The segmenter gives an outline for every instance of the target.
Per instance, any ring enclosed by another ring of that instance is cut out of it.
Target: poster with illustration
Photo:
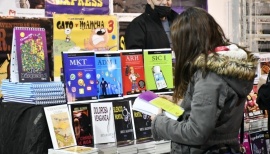
[[[45,17],[44,0],[1,0],[0,3],[0,16],[9,16],[26,17]]]
[[[94,52],[103,51],[118,51],[118,24],[116,16],[104,15],[79,15],[59,14],[55,14],[53,18],[53,39],[54,71],[54,77],[55,81],[60,81],[60,74],[62,66],[61,52],[64,51],[96,51]]]
[[[45,12],[46,16],[51,17],[54,15],[52,14],[83,14],[100,15],[109,14],[109,0],[99,0],[83,1],[79,1],[75,0],[71,1],[47,0],[45,0]]]

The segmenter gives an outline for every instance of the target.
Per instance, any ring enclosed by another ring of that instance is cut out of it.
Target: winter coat
[[[181,105],[185,110],[181,122],[179,119],[178,121],[170,119],[163,114],[159,114],[152,122],[152,132],[154,140],[165,139],[172,140],[171,151],[172,154],[200,154],[210,147],[217,144],[227,144],[235,150],[239,149],[238,137],[239,131],[243,116],[244,105],[246,100],[246,97],[252,88],[257,64],[257,59],[252,54],[248,54],[241,49],[236,49],[215,54],[210,53],[207,62],[207,70],[210,70],[203,79],[202,69],[205,64],[205,56],[201,55],[197,58],[194,64],[198,70],[194,74],[183,99]]]
[[[147,4],[144,13],[134,19],[128,26],[125,32],[125,41],[126,49],[149,49],[166,48],[170,48],[170,43],[162,24],[162,23],[157,13],[153,10],[149,4]],[[170,25],[174,19],[175,19],[178,14],[174,11],[172,9],[170,14],[167,18]]]

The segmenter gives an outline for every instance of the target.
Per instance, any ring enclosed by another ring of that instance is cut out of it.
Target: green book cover
[[[171,49],[167,48],[163,49],[145,49],[143,53],[144,55],[144,69],[145,73],[146,89],[149,90],[167,90],[165,89],[171,90],[173,87],[173,81],[172,62],[172,53]]]

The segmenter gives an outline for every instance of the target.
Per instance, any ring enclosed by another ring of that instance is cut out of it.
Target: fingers
[[[168,95],[159,95],[159,97],[166,99],[172,102],[173,98],[172,100],[172,96]]]

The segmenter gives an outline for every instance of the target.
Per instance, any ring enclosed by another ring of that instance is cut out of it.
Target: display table
[[[8,102],[10,103],[0,103],[0,153],[3,154],[47,154],[49,148],[52,148],[52,144],[47,124],[46,119],[43,108],[45,106],[20,103]]]

